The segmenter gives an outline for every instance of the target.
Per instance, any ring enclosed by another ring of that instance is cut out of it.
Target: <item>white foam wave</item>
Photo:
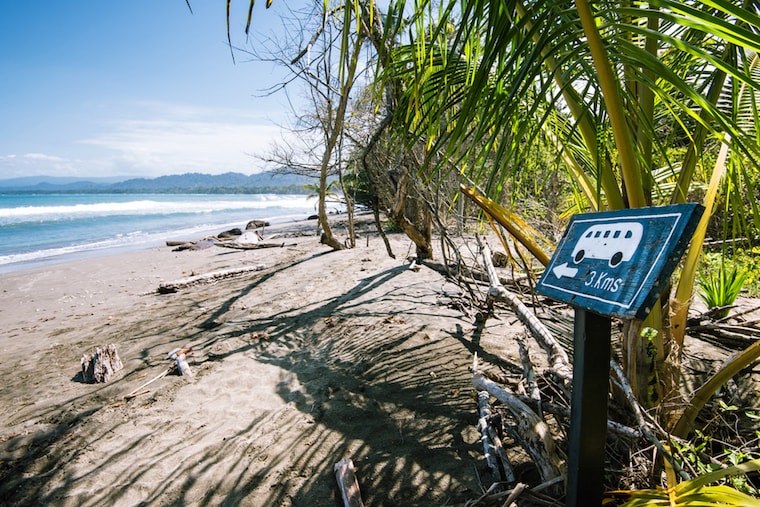
[[[167,232],[145,233],[141,231],[135,231],[125,234],[118,234],[111,238],[83,243],[0,256],[0,273],[12,270],[11,266],[26,265],[32,265],[45,261],[78,256],[85,253],[92,254],[113,250],[133,250],[162,245],[169,239],[183,238],[189,241],[198,239],[198,235],[210,235],[237,224],[230,223],[228,224],[202,224],[187,228]]]
[[[146,215],[159,214],[164,215],[178,213],[198,214],[249,209],[254,210],[275,207],[287,209],[296,209],[308,206],[306,196],[298,195],[255,194],[250,199],[228,200],[189,199],[174,201],[140,200],[121,202],[106,202],[86,204],[40,206],[23,206],[11,208],[0,208],[0,226],[18,223],[44,221],[55,221],[75,218],[102,217],[125,215]]]

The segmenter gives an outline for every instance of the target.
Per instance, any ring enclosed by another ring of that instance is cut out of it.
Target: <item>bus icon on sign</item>
[[[573,263],[579,264],[584,258],[607,260],[610,267],[615,267],[624,261],[629,261],[638,248],[643,234],[643,225],[638,222],[616,222],[592,225],[582,233],[581,237],[577,242],[572,252]]]

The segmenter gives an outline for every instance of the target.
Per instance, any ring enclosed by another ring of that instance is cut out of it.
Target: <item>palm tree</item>
[[[413,134],[426,140],[432,154],[466,174],[494,199],[524,163],[535,138],[552,141],[579,195],[578,208],[599,210],[685,202],[704,184],[705,213],[676,284],[644,322],[628,322],[623,347],[626,372],[641,402],[663,408],[670,428],[678,421],[680,366],[685,327],[702,241],[725,175],[738,184],[730,188],[756,196],[760,150],[755,122],[760,97],[759,22],[757,2],[655,0],[647,3],[576,0],[574,6],[559,0],[492,2],[481,0],[450,1],[443,4],[433,20],[424,8],[416,11],[428,15],[414,39],[397,53],[392,72],[408,79],[407,91],[399,114]],[[752,222],[757,233],[760,215],[755,205]]]

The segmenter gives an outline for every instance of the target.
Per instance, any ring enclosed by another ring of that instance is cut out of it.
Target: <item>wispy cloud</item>
[[[9,178],[22,177],[32,175],[58,175],[65,176],[78,175],[78,169],[81,165],[81,161],[42,153],[27,153],[23,154],[10,154],[0,156],[0,177]]]
[[[95,145],[112,153],[114,165],[139,174],[163,174],[195,171],[213,173],[232,171],[250,173],[260,171],[260,162],[252,155],[263,154],[271,149],[271,145],[280,136],[280,128],[258,116],[245,115],[237,111],[212,109],[170,104],[142,104],[148,111],[130,119],[117,120],[109,124],[104,132],[81,142],[85,144]]]
[[[73,156],[69,157],[45,153],[10,154],[0,155],[0,178],[23,176],[30,174],[64,176],[123,176],[148,177],[189,172],[220,173],[230,171],[253,173],[263,169],[262,164],[255,156],[267,154],[281,135],[280,128],[261,116],[233,110],[215,109],[177,104],[139,103],[126,112],[122,111],[103,123],[98,133],[80,139],[67,149]]]
[[[140,174],[191,172],[195,171],[213,173],[232,171],[249,173],[259,171],[260,162],[251,155],[266,152],[279,134],[279,129],[273,126],[205,121],[162,120],[133,120],[117,123],[112,130],[82,141],[86,144],[96,145],[112,153],[114,165]]]

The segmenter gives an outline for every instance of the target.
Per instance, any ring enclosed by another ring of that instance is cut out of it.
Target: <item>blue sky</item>
[[[263,164],[251,155],[267,152],[272,143],[281,136],[279,125],[287,122],[288,107],[284,96],[262,97],[260,91],[279,82],[283,71],[267,63],[253,62],[238,53],[234,64],[227,45],[225,1],[191,0],[192,15],[183,0],[0,0],[0,179],[34,175],[150,177],[188,172],[220,173],[232,170],[248,174],[261,171]],[[243,29],[248,1],[233,1],[232,30],[233,45],[247,46]],[[253,29],[261,32],[280,23],[275,12],[265,10],[263,0],[256,4]]]

